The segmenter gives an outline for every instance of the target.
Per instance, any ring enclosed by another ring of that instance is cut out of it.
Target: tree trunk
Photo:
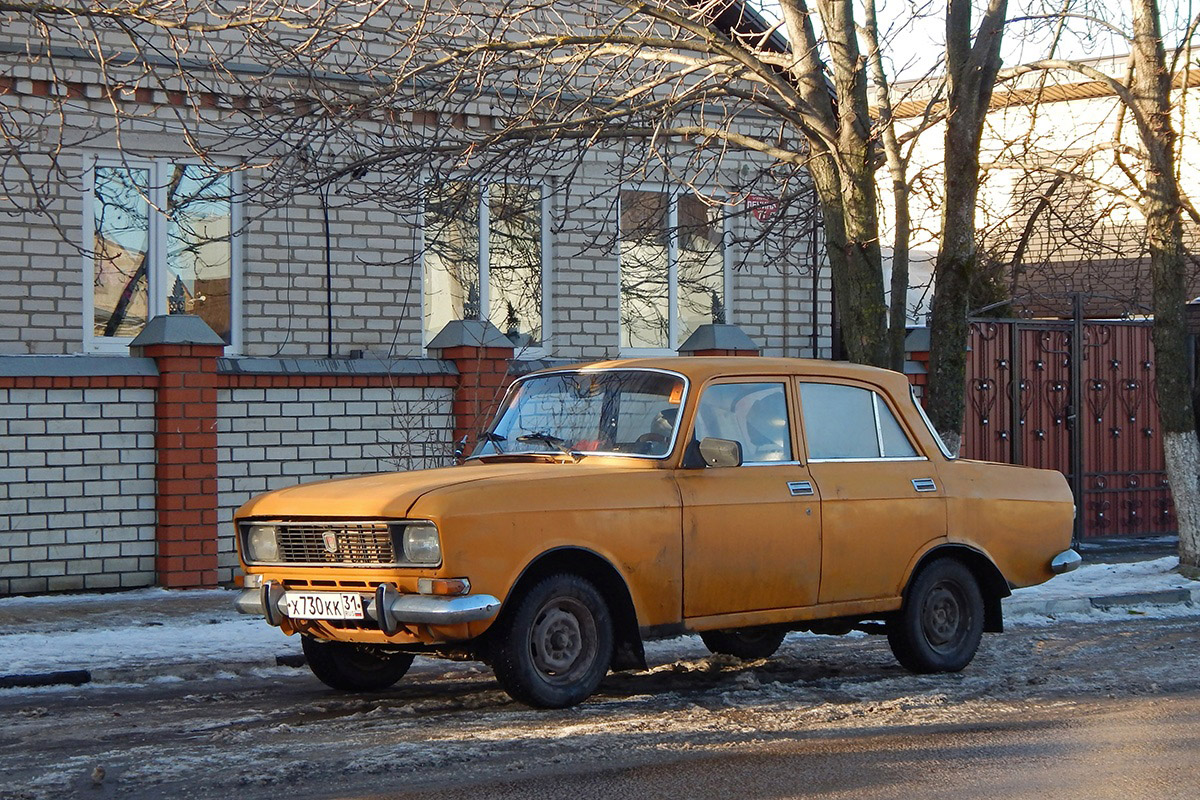
[[[1175,171],[1177,136],[1170,121],[1170,79],[1159,24],[1160,15],[1157,0],[1131,0],[1134,33],[1132,94],[1145,122],[1141,127],[1145,181],[1144,209],[1153,285],[1154,337],[1157,393],[1166,465],[1178,522],[1181,567],[1200,571],[1200,446],[1197,440],[1189,382],[1184,314],[1186,299],[1186,273],[1182,235],[1182,201]]]
[[[940,243],[935,268],[935,289],[932,320],[929,389],[926,407],[933,423],[952,452],[957,452],[961,444],[965,394],[965,372],[970,288],[976,268],[975,217],[979,178],[979,148],[984,123],[1000,63],[1000,47],[1008,0],[990,0],[972,44],[971,0],[949,0],[946,17],[948,98],[944,161],[945,183]]]
[[[887,362],[886,318],[876,202],[876,188],[871,160],[870,121],[867,105],[865,63],[859,55],[852,3],[847,0],[816,0],[831,58],[829,66],[837,99],[836,107],[830,96],[825,64],[818,58],[819,48],[807,3],[802,0],[785,0],[779,5],[798,59],[790,71],[811,111],[825,121],[825,128],[836,130],[836,142],[825,142],[810,136],[810,170],[823,212],[827,255],[829,259],[843,342],[850,360],[883,367]]]
[[[853,3],[849,0],[816,0],[830,54],[830,65],[837,98],[838,153],[841,163],[839,189],[843,211],[845,264],[842,285],[835,288],[845,347],[851,361],[879,366],[887,366],[886,306],[884,300],[877,205],[877,189],[872,161],[871,126],[867,96],[866,61],[860,55]]]
[[[909,250],[911,231],[906,174],[906,167],[895,130],[891,105],[889,83],[884,71],[878,37],[878,25],[875,0],[866,0],[864,7],[864,24],[863,35],[868,47],[868,62],[872,80],[876,89],[876,102],[880,116],[881,137],[891,184],[894,211],[888,327],[888,367],[897,371],[903,371],[905,359],[905,342],[907,322],[907,298],[909,275]]]

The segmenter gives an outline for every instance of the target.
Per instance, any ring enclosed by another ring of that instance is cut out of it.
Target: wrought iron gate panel
[[[1070,477],[1070,398],[1071,394],[1070,353],[1070,328],[1055,323],[1010,323],[1008,327],[1015,327],[1019,352],[1015,360],[1021,400],[1017,426],[1020,431],[1019,450],[1012,462],[1045,469],[1059,469]]]
[[[967,371],[967,418],[971,422],[964,427],[963,452],[973,458],[992,461],[1011,463],[1013,459],[1010,426],[1011,415],[1010,376],[1012,342],[1007,324],[983,320],[970,323],[971,343]]]
[[[1080,421],[1084,470],[1082,512],[1084,536],[1132,536],[1171,532],[1176,529],[1165,472],[1154,387],[1155,375],[1150,329],[1145,323],[1103,322],[1083,325],[1084,358],[1082,372],[1084,401]]]
[[[1079,512],[1078,537],[1154,535],[1174,531],[1175,521],[1165,474],[1154,389],[1153,350],[1148,322],[1088,322],[1025,320],[973,320],[970,327],[963,456],[1063,471],[1076,491]],[[1079,415],[1072,413],[1077,380]],[[1082,473],[1076,480],[1074,462],[1078,459]]]

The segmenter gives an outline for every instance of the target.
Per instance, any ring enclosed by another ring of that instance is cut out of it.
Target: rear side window
[[[911,458],[919,456],[903,429],[879,393],[861,388],[837,384],[802,382],[800,388],[802,411],[810,460],[830,460],[900,458]]]

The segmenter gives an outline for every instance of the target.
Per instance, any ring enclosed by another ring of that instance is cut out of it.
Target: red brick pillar
[[[698,327],[678,349],[679,355],[692,356],[759,356],[760,352],[755,342],[736,325],[719,323],[715,324],[705,324]]]
[[[915,387],[917,396],[923,403],[928,382],[928,371],[930,355],[930,333],[928,328],[918,327],[907,331],[905,341],[905,362],[903,370],[911,385]]]
[[[167,588],[216,587],[217,577],[217,360],[223,353],[224,343],[200,318],[190,315],[172,315],[153,318],[131,344],[131,352],[155,359],[159,374],[156,402],[156,568],[158,584]]]
[[[449,323],[427,346],[431,356],[454,362],[459,374],[453,400],[454,438],[456,442],[464,436],[468,436],[468,448],[474,444],[474,437],[482,427],[490,421],[511,379],[508,373],[514,350],[513,343],[489,322],[473,320],[457,320]]]

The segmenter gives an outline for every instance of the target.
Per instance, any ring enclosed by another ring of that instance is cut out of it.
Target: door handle
[[[917,492],[935,492],[937,487],[933,479],[929,478],[921,478],[917,479],[912,479],[911,483]]]
[[[786,483],[789,491],[792,496],[813,496],[815,493],[810,481],[791,481]]]

